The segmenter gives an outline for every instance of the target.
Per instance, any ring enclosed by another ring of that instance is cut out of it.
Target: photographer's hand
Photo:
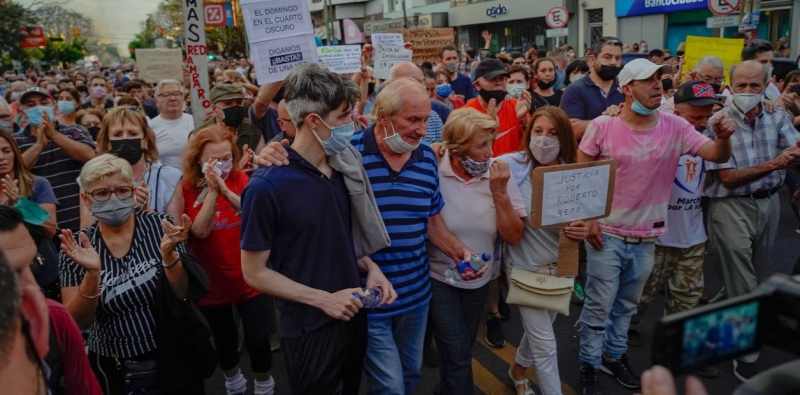
[[[642,373],[641,378],[642,391],[640,395],[677,395],[674,379],[670,371],[663,367],[657,365]],[[685,382],[685,395],[707,395],[707,392],[702,382],[695,377],[689,376]]]

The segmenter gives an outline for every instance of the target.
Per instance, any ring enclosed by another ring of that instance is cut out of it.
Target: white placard
[[[253,43],[307,34],[313,34],[313,23],[306,0],[241,0],[241,6],[249,43]]]
[[[606,211],[611,164],[599,166],[543,173],[542,213],[541,226],[560,224],[583,219],[604,216]]]
[[[189,74],[190,82],[191,107],[195,125],[201,125],[207,112],[211,108],[208,74],[208,50],[207,52],[202,2],[186,0],[183,4],[184,33],[186,48],[186,67]]]
[[[340,74],[349,73],[356,73],[361,71],[361,47],[358,45],[344,45],[342,46],[333,46],[317,47],[319,62],[322,66],[327,66],[331,72]]]
[[[374,58],[374,77],[382,79],[388,79],[391,67],[397,63],[405,61],[411,61],[413,57],[413,51],[411,50],[400,47],[394,47],[378,46],[375,51]]]
[[[569,35],[568,32],[568,28],[560,28],[556,29],[547,29],[546,31],[546,35],[548,38],[561,37],[565,37]]]
[[[387,47],[404,47],[404,42],[403,35],[400,33],[380,33],[376,34],[371,34],[371,42],[374,47],[382,46]]]
[[[257,81],[261,84],[284,80],[292,68],[298,64],[310,62],[317,63],[318,61],[317,51],[314,36],[310,35],[291,37],[251,44],[251,50],[252,56],[256,69]]]
[[[157,48],[151,49],[137,48],[135,51],[136,59],[136,63],[140,70],[139,77],[149,83],[155,84],[164,79],[172,79],[183,80],[183,58],[181,49],[163,49]]]

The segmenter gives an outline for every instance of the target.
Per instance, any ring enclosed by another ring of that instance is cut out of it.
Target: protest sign
[[[412,50],[407,49],[400,47],[395,47],[377,46],[373,56],[374,60],[374,77],[382,79],[388,79],[390,70],[394,64],[405,61],[411,61],[413,56]]]
[[[195,0],[183,0],[184,33],[187,57],[185,66],[189,73],[190,81],[191,107],[195,125],[201,125],[207,112],[211,106],[208,76],[208,63],[204,22],[203,3]],[[179,81],[183,81],[182,73]]]
[[[241,8],[249,42],[253,43],[279,39],[287,37],[302,35],[313,35],[313,21],[306,1],[290,0],[241,0]]]
[[[374,47],[380,46],[389,47],[404,47],[403,35],[398,33],[379,33],[377,34],[371,34],[371,42]]]
[[[361,47],[358,45],[345,45],[339,46],[317,47],[319,62],[322,66],[327,66],[330,71],[338,74],[351,73],[356,73],[361,71]]]
[[[718,38],[714,37],[686,36],[686,42],[684,59],[685,63],[683,67],[684,73],[693,70],[697,62],[702,58],[706,56],[713,55],[718,57],[724,62],[725,84],[729,83],[729,70],[732,65],[741,61],[741,53],[744,43],[743,39]]]
[[[183,81],[183,62],[181,49],[147,49],[139,48],[135,50],[137,66],[139,67],[139,77],[149,83],[155,84],[164,79],[175,79],[179,81]]]
[[[317,63],[318,59],[315,41],[313,36],[309,35],[290,37],[277,40],[272,40],[251,44],[251,48],[252,58],[256,67],[257,80],[261,84],[284,80],[292,68],[299,64],[310,62]]]
[[[455,40],[453,28],[428,28],[426,29],[411,29],[397,30],[391,31],[401,33],[405,42],[410,42],[413,46],[413,61],[417,63],[424,61],[438,61],[441,48],[447,45],[455,45]]]

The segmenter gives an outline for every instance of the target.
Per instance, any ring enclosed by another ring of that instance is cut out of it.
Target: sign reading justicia
[[[708,0],[616,0],[616,17],[627,17],[640,15],[669,13],[678,11],[682,11],[703,9],[707,9],[708,5]]]

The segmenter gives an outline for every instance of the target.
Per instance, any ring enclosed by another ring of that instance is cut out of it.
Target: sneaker
[[[582,361],[580,369],[580,386],[582,395],[602,395],[598,388],[597,375],[598,369],[593,368],[592,366]]]
[[[486,328],[487,334],[485,339],[487,343],[493,347],[500,348],[504,347],[505,343],[505,338],[499,316],[489,316],[486,321]]]
[[[279,351],[281,347],[280,340],[275,336],[270,336],[269,339],[271,352],[275,352]]]
[[[574,289],[571,296],[571,302],[575,304],[582,305],[584,304],[585,295],[583,287],[581,283],[576,281],[574,284]]]
[[[719,375],[719,371],[713,366],[706,366],[701,368],[694,371],[693,373],[699,376],[706,378],[715,378]]]
[[[510,318],[511,312],[510,306],[507,304],[501,293],[501,297],[498,304],[498,313],[501,319],[503,320],[507,320]]]
[[[742,382],[746,382],[754,376],[760,372],[756,368],[754,363],[750,363],[744,362],[734,359],[733,364],[734,369],[733,370],[735,376]]]
[[[798,234],[800,234],[800,228],[798,228],[794,231]]]
[[[628,339],[627,344],[631,347],[642,347],[644,344],[644,339],[637,329],[629,329],[628,334]]]
[[[636,389],[640,388],[641,384],[639,376],[633,372],[628,363],[628,359],[626,354],[623,354],[619,360],[615,361],[610,361],[603,357],[600,370],[616,378],[619,383],[627,388]]]

